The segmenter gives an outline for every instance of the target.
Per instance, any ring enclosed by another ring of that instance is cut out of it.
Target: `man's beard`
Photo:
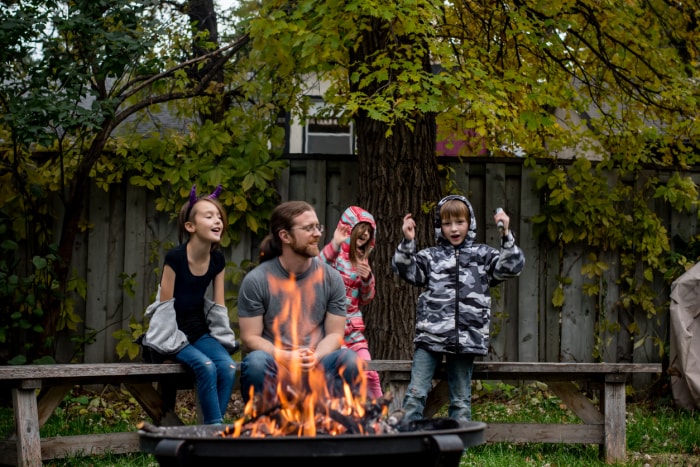
[[[312,258],[318,256],[320,252],[318,244],[313,245],[309,244],[306,244],[302,246],[297,245],[296,240],[290,244],[293,252],[303,257],[308,258]]]

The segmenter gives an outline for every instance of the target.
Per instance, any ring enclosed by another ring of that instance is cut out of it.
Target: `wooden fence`
[[[533,235],[531,219],[540,212],[541,201],[534,187],[534,179],[519,159],[474,158],[465,162],[441,160],[454,169],[453,179],[474,204],[480,226],[492,221],[489,215],[496,206],[503,206],[511,217],[511,226],[527,258],[526,270],[514,284],[503,287],[503,296],[494,301],[492,351],[489,359],[503,361],[543,361],[592,362],[594,346],[599,348],[602,362],[660,362],[659,350],[652,341],[656,338],[667,342],[668,314],[650,319],[641,312],[633,318],[642,328],[634,335],[627,332],[623,316],[619,316],[614,305],[619,296],[615,283],[619,271],[617,258],[610,252],[606,257],[612,266],[602,278],[606,293],[591,297],[582,292],[583,279],[578,272],[586,254],[575,248],[561,252],[542,244]],[[85,362],[110,362],[118,360],[112,331],[128,327],[131,318],[142,319],[143,310],[153,297],[164,252],[176,243],[176,228],[169,215],[155,212],[152,196],[147,191],[125,185],[108,193],[96,188],[91,192],[87,216],[95,226],[76,243],[73,265],[88,282],[86,303],[78,305],[86,328],[101,331],[86,349]],[[314,205],[322,223],[333,226],[344,208],[357,202],[355,181],[357,172],[356,162],[348,158],[327,159],[293,157],[277,185],[283,199],[303,199]],[[697,217],[669,213],[664,219],[671,234],[687,240],[696,232]],[[248,235],[237,245],[226,251],[227,259],[238,264],[245,259],[256,258],[259,239]],[[560,309],[552,306],[551,297],[561,275],[571,276],[575,282],[565,288],[565,306]],[[659,280],[658,294],[662,304],[668,300],[668,287]],[[492,244],[494,239],[481,229],[477,240]],[[611,331],[602,323],[620,323],[620,331]],[[134,294],[126,293],[123,284],[131,284]]]

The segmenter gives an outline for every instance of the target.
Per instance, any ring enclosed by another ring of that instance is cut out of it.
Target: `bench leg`
[[[16,429],[17,455],[17,467],[42,467],[42,461],[41,447],[36,392],[36,388],[12,388],[12,394]]]
[[[449,401],[449,388],[446,380],[441,380],[429,391],[423,416],[426,418],[433,418]],[[402,409],[403,399],[406,393],[410,378],[404,374],[392,373],[390,381],[390,390],[393,396],[390,406],[391,411]]]
[[[410,380],[410,375],[403,372],[388,372],[387,376],[389,383],[389,391],[392,395],[393,399],[389,407],[390,411],[400,410],[402,406],[407,387]]]
[[[46,389],[42,389],[37,397],[39,427],[43,427],[47,420],[48,420],[55,410],[72,388],[69,384],[64,386],[56,386]]]
[[[146,412],[153,420],[156,425],[167,426],[180,426],[184,424],[175,412],[176,392],[174,385],[169,384],[163,385],[159,382],[159,389],[155,388],[152,383],[139,383],[135,384],[125,384],[126,388]]]
[[[601,401],[601,410],[604,416],[604,443],[602,446],[602,456],[608,464],[618,463],[626,461],[626,413],[625,384],[624,375],[610,375],[611,377],[605,381]]]
[[[561,382],[553,381],[547,383],[548,388],[564,402],[568,408],[572,410],[582,420],[584,424],[604,425],[604,418],[602,412],[587,398],[580,391],[572,382]]]

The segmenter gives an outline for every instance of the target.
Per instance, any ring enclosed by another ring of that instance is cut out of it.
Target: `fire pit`
[[[302,465],[306,467],[364,467],[396,465],[413,465],[457,467],[466,448],[484,443],[485,424],[481,422],[462,422],[447,418],[421,420],[413,426],[413,430],[389,434],[367,435],[348,434],[335,436],[325,435],[293,437],[285,436],[262,438],[220,436],[227,425],[220,426],[204,425],[169,427],[155,427],[150,430],[139,430],[141,450],[155,456],[161,466],[193,466],[198,464],[206,467],[244,465],[248,462],[255,462],[259,465],[280,461],[288,465]]]
[[[383,467],[395,464],[457,467],[466,448],[483,443],[485,424],[478,422],[461,422],[448,418],[426,419],[415,421],[402,420],[402,411],[390,414],[388,409],[393,399],[392,393],[386,393],[380,398],[368,401],[366,391],[366,372],[361,370],[353,382],[347,382],[340,393],[330,391],[324,367],[319,365],[307,370],[300,359],[301,352],[295,352],[296,358],[276,363],[285,370],[259,394],[250,393],[242,416],[231,425],[204,425],[169,427],[157,427],[144,423],[139,431],[141,450],[156,457],[161,466],[191,466],[204,467],[275,464],[310,467]],[[272,328],[289,327],[292,343],[275,342],[275,347],[282,349],[298,349],[314,352],[313,346],[295,334],[305,330],[305,317],[300,307],[302,290],[291,281],[268,277],[275,289],[284,291],[278,298],[284,302]],[[342,367],[337,375],[345,374]],[[364,361],[359,359],[360,371]]]

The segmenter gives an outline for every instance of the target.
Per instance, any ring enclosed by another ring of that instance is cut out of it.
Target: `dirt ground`
[[[179,391],[176,402],[176,412],[185,423],[196,423],[195,400],[194,391],[189,390],[187,391]],[[226,416],[227,421],[233,421],[243,416],[244,403],[240,395],[237,391],[233,392]]]

